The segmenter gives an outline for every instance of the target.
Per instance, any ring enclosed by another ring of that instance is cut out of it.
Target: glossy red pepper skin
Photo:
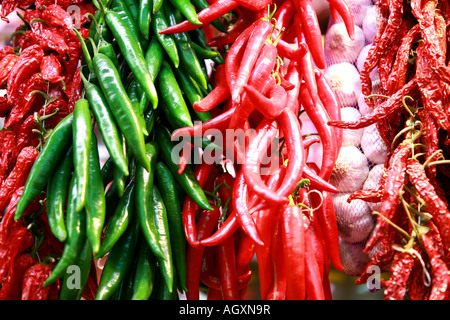
[[[281,207],[280,212],[284,261],[286,270],[289,270],[286,275],[286,280],[287,284],[286,289],[286,299],[291,300],[304,300],[306,296],[305,249],[305,233],[302,210],[298,206],[292,205]]]
[[[234,236],[230,236],[223,241],[217,246],[216,251],[216,256],[219,274],[219,280],[220,278],[222,296],[224,300],[239,300],[240,298],[238,287],[237,275],[236,266],[236,256],[235,249]]]
[[[217,66],[216,70],[215,79],[217,80],[214,87],[212,91],[210,92],[203,98],[199,102],[194,102],[193,107],[197,112],[203,112],[210,111],[221,103],[226,101],[230,96],[230,92],[227,81],[226,83],[225,66],[222,64]]]
[[[199,290],[201,267],[205,250],[205,246],[199,245],[194,247],[189,245],[187,246],[186,255],[187,276],[186,287],[187,288],[186,295],[187,300],[199,300]],[[220,212],[217,207],[213,207],[213,211],[203,210],[202,211],[196,224],[197,232],[197,240],[199,241],[209,236],[213,231],[217,224],[217,222],[220,216]]]
[[[194,247],[199,245],[199,241],[197,237],[196,222],[196,212],[199,206],[188,196],[186,196],[183,206],[182,213],[182,220],[185,233],[186,239],[189,244]],[[195,170],[195,175],[201,187],[203,187],[208,179],[213,168],[213,165],[202,163]]]
[[[22,283],[23,277],[27,269],[38,262],[37,260],[32,257],[28,254],[21,254],[15,258],[9,270],[0,290],[0,300],[20,300],[22,292]]]

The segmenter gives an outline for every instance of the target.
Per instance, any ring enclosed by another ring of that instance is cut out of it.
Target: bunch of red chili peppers
[[[209,299],[239,299],[244,297],[250,271],[249,265],[255,255],[258,266],[261,299],[332,299],[328,276],[331,263],[338,270],[342,270],[339,254],[337,225],[331,195],[339,191],[328,183],[339,150],[341,138],[340,130],[327,125],[327,121],[340,119],[339,107],[334,93],[323,75],[325,64],[319,24],[311,1],[248,1],[218,0],[198,14],[199,20],[205,24],[233,9],[234,22],[227,33],[218,32],[211,27],[203,26],[208,44],[223,54],[225,58],[224,64],[215,66],[215,88],[202,100],[194,104],[196,111],[210,111],[216,117],[203,123],[175,130],[171,139],[187,138],[205,134],[211,129],[220,131],[223,138],[223,149],[230,158],[234,159],[232,171],[212,175],[213,166],[206,163],[197,166],[197,176],[208,192],[218,199],[212,203],[214,211],[197,210],[188,196],[185,201],[183,211],[183,224],[188,245],[187,258],[188,270],[187,299],[198,299],[199,284],[207,285]],[[330,1],[331,6],[344,17],[350,37],[354,35],[352,17],[344,1]],[[306,111],[319,132],[318,136],[303,136],[298,114]],[[320,166],[307,162],[309,146],[314,143],[322,143],[323,160]],[[186,21],[166,29],[163,33],[183,32],[197,27]],[[180,159],[180,172],[188,161],[190,153],[184,151]],[[245,136],[229,138],[228,131],[254,133]],[[215,270],[220,279],[219,284],[209,279]],[[272,155],[269,166],[266,158]]]
[[[364,249],[371,260],[356,283],[363,284],[368,281],[375,265],[381,272],[389,272],[389,278],[382,281],[385,299],[447,300],[450,296],[450,257],[449,253],[450,237],[450,215],[448,202],[449,192],[448,184],[449,172],[449,129],[450,113],[448,108],[449,98],[447,89],[449,84],[448,25],[450,17],[450,7],[447,1],[414,0],[409,2],[397,1],[378,1],[380,26],[361,73],[362,89],[367,101],[374,109],[372,113],[355,122],[330,121],[331,125],[342,128],[361,128],[376,123],[379,132],[391,149],[385,164],[385,174],[378,189],[355,192],[348,200],[357,199],[381,203],[375,228]],[[379,95],[372,95],[369,74],[375,67],[379,68],[381,84]]]
[[[14,217],[16,205],[21,196],[25,182],[47,136],[59,121],[73,111],[74,104],[81,96],[82,85],[77,68],[81,58],[81,50],[78,38],[73,30],[74,26],[70,15],[66,10],[69,5],[76,3],[85,13],[94,11],[92,6],[75,1],[40,1],[31,8],[35,1],[2,1],[1,18],[6,21],[9,14],[18,8],[17,13],[23,22],[11,36],[12,46],[2,47],[0,56],[1,84],[7,95],[0,98],[0,115],[5,118],[4,127],[0,132],[0,212],[2,212],[0,230],[0,276],[1,282],[0,299],[4,300],[19,299],[29,300],[44,299],[57,299],[58,293],[56,285],[42,288],[43,283],[52,271],[51,266],[54,261],[53,256],[62,252],[61,243],[55,239],[49,228],[45,211],[44,197],[39,195],[27,209],[20,220],[15,221]],[[86,35],[88,21],[83,19],[79,28],[80,33]]]

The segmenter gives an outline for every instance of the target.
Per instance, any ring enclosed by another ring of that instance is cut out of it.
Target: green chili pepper
[[[153,6],[152,12],[153,14],[157,12],[161,8],[164,1],[165,0],[152,0],[152,8]]]
[[[140,101],[141,101],[138,87],[139,83],[133,79],[130,84],[128,88],[127,93],[132,104],[135,112],[139,121],[141,129],[145,137],[149,134],[146,129],[145,120],[143,116],[143,113],[140,113]]]
[[[106,208],[104,188],[100,167],[98,150],[97,139],[94,133],[91,140],[91,145],[89,157],[89,170],[88,183],[89,187],[87,191],[86,200],[87,228],[87,237],[92,246],[93,252],[97,253],[101,244],[101,237],[105,220],[105,216]]]
[[[164,258],[156,257],[162,274],[166,284],[171,291],[173,289],[174,275],[174,268],[171,244],[169,227],[166,208],[164,202],[160,193],[156,185],[152,188],[153,198],[153,215],[156,227],[157,232],[157,236],[158,242],[163,252]]]
[[[111,300],[131,300],[131,298],[133,294],[133,289],[134,279],[136,271],[137,265],[136,267],[137,260],[135,257],[133,264],[128,272],[120,283],[119,285],[110,299]]]
[[[224,59],[220,53],[216,50],[208,46],[206,43],[207,40],[204,33],[201,29],[195,29],[188,32],[192,40],[192,43],[205,50],[216,52],[218,53],[217,57],[212,57],[211,59],[216,65],[219,64],[224,64]]]
[[[162,62],[164,58],[163,48],[162,47],[155,36],[153,36],[150,41],[149,46],[146,52],[145,58],[147,63],[149,72],[153,82],[154,82],[160,70]],[[146,95],[142,94],[141,96],[139,110],[142,115],[148,107],[150,101]]]
[[[145,112],[144,118],[146,126],[147,132],[151,132],[153,129],[157,113],[154,109],[150,108],[151,109],[147,109],[146,114]]]
[[[141,42],[142,38],[140,37],[139,30],[138,20],[133,19],[133,16],[127,5],[121,0],[112,0],[111,3],[110,10],[117,14],[117,15],[128,28],[130,35],[134,38],[138,46],[142,49],[142,44]],[[117,36],[114,32],[114,30],[108,22],[108,14],[109,13],[105,12],[105,20],[115,39],[117,40]]]
[[[134,0],[123,0],[124,5],[125,4],[129,11],[131,16],[136,23],[138,22],[139,18],[139,5],[138,1]]]
[[[148,71],[147,63],[141,47],[134,37],[130,29],[117,13],[113,11],[108,11],[105,18],[108,25],[111,30],[126,61],[136,79],[141,85],[154,106],[158,104],[158,96],[154,84]]]
[[[140,31],[144,37],[145,39],[149,40],[150,26],[151,20],[152,4],[152,0],[140,0],[139,3],[139,27]]]
[[[188,20],[193,24],[196,25],[202,25],[202,22],[198,19],[196,10],[194,6],[190,1],[191,0],[169,0],[173,6],[179,10],[185,17]]]
[[[202,70],[199,60],[195,51],[191,45],[191,40],[187,32],[180,33],[175,33],[173,34],[177,47],[178,51],[180,55],[180,65],[198,84],[204,88],[207,88],[207,81],[205,76]],[[164,2],[164,11],[169,25],[174,25],[182,21],[181,18],[181,12],[175,8],[171,6],[169,2]]]
[[[212,115],[209,111],[205,112],[198,112],[192,107],[194,103],[200,101],[204,96],[201,90],[196,82],[183,70],[183,69],[179,68],[174,71],[176,75],[179,84],[183,92],[190,104],[192,110],[197,116],[200,121],[204,122],[208,121],[212,119]]]
[[[69,188],[68,201],[66,213],[67,239],[64,245],[64,248],[60,259],[54,268],[52,272],[43,285],[44,287],[63,277],[67,272],[69,267],[77,262],[84,248],[86,240],[86,213],[84,209],[80,211],[76,211],[76,197],[78,184],[76,175],[72,175],[71,183]]]
[[[78,183],[76,199],[77,199],[76,211],[80,211],[85,206],[88,180],[89,170],[89,156],[91,144],[92,132],[91,115],[88,100],[84,99],[79,99],[75,104],[73,112],[74,116],[72,128],[73,128],[73,145],[74,167],[74,173],[77,177],[77,183]]]
[[[128,176],[129,173],[127,161],[123,153],[123,149],[119,133],[116,122],[101,89],[97,86],[87,81],[82,74],[82,78],[85,92],[94,116],[97,122],[97,125],[102,136],[103,141],[110,155],[110,158],[115,165],[121,170],[124,175]]]
[[[163,6],[153,15],[152,19],[151,24],[154,34],[155,35],[175,67],[178,68],[180,61],[179,53],[174,39],[172,34],[160,34],[159,32],[169,27],[169,25],[165,17],[164,10]]]
[[[14,218],[16,221],[20,219],[24,211],[40,194],[44,189],[51,175],[60,163],[70,146],[72,141],[72,131],[73,113],[70,113],[54,127],[31,169],[24,187],[22,195],[17,204]]]
[[[64,242],[67,237],[67,232],[65,222],[65,206],[68,187],[70,183],[73,167],[73,153],[72,148],[70,148],[63,160],[52,175],[47,186],[47,216],[49,225],[52,232],[59,241]]]
[[[113,215],[106,225],[106,227],[103,241],[97,253],[96,257],[102,257],[109,252],[125,231],[130,223],[130,219],[131,220],[135,214],[135,185],[132,181],[125,190],[123,195],[120,199],[117,207],[115,210]]]
[[[211,49],[206,49],[194,42],[191,42],[191,45],[198,57],[198,58],[203,59],[214,59],[219,57],[220,55],[220,53]]]
[[[150,299],[153,300],[163,301],[170,300],[178,300],[178,293],[176,289],[176,280],[175,278],[171,289],[169,290],[162,276],[158,276],[156,277],[155,278],[155,282],[153,291]]]
[[[193,125],[191,117],[187,106],[178,83],[171,67],[167,61],[163,61],[160,71],[158,75],[158,88],[161,95],[162,100],[165,102],[165,106],[169,108],[169,114],[171,115],[171,119],[176,126],[176,128],[186,127],[188,126],[192,127]]]
[[[148,171],[141,166],[137,166],[135,179],[136,183],[136,208],[139,222],[143,234],[154,254],[159,257],[164,258],[164,254],[158,242],[158,239],[155,221],[152,214],[153,189],[154,185],[154,177],[156,164],[159,153],[159,146],[154,142],[146,143],[146,153],[150,163],[150,170]]]
[[[105,221],[109,221],[113,214],[120,200],[120,198],[118,195],[117,187],[113,181],[106,190],[105,193],[106,210],[105,211]]]
[[[92,59],[88,49],[85,41],[82,36],[76,28],[73,29],[77,36],[80,42],[81,48],[82,48],[83,56],[87,66],[88,66],[88,69],[92,74],[93,70],[92,63]]]
[[[102,54],[97,54],[93,59],[93,63],[94,69],[99,79],[99,82],[105,97],[109,105],[114,107],[111,108],[112,113],[118,125],[126,140],[131,151],[139,162],[146,168],[149,168],[148,160],[145,155],[145,140],[137,117],[134,111],[132,103],[128,97],[117,70],[110,59],[106,56]]]
[[[170,237],[172,248],[173,258],[176,274],[178,278],[177,282],[182,290],[186,291],[186,241],[181,217],[182,215],[181,202],[176,189],[176,182],[171,172],[163,162],[158,162],[156,165],[156,173],[157,185],[161,193],[166,209],[170,233]]]
[[[112,169],[113,173],[113,180],[115,184],[117,192],[119,197],[122,197],[128,179],[126,178],[130,175],[127,176],[116,166]],[[126,140],[122,133],[119,133],[120,137],[122,141],[122,151],[127,160],[128,163],[129,159],[128,161],[129,154],[128,156],[128,150]]]
[[[113,158],[110,156],[103,165],[101,169],[101,170],[103,185],[106,186],[113,180],[113,169],[115,165],[114,162]]]
[[[97,46],[97,51],[100,53],[104,54],[110,58],[114,64],[116,68],[116,69],[120,69],[120,65],[118,60],[117,58],[117,54],[112,44],[101,38],[100,37],[99,43]]]
[[[212,208],[193,171],[190,166],[186,166],[185,170],[180,174],[178,174],[178,164],[173,161],[172,157],[172,153],[174,153],[174,146],[171,140],[171,135],[167,128],[160,126],[158,126],[155,131],[155,137],[158,144],[159,145],[162,158],[176,180],[185,193],[189,196],[203,209],[212,210]]]
[[[155,260],[151,250],[144,238],[141,237],[140,239],[136,262],[136,267],[133,282],[133,292],[131,300],[148,300],[152,293],[154,284],[155,274],[157,271],[156,261]]]
[[[128,227],[124,233],[113,247],[105,263],[101,276],[95,299],[98,300],[107,300],[112,297],[112,296],[120,284],[126,277],[132,266],[136,252],[136,248],[139,235],[139,226],[136,219],[132,219]]]
[[[61,282],[61,289],[59,295],[59,300],[81,300],[83,294],[90,274],[93,258],[93,253],[91,245],[89,241],[85,241],[84,247],[78,260],[72,267],[73,272],[71,273],[67,272],[63,278]]]

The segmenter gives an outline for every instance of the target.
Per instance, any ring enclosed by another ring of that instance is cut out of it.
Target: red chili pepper
[[[231,200],[232,196],[232,192],[234,184],[234,180],[235,180],[231,174],[227,173],[223,173],[219,175],[218,175],[216,179],[215,178],[215,183],[222,205],[223,209],[227,204],[227,208],[226,212],[223,212],[222,215],[226,216],[230,215],[233,211],[233,205]]]
[[[397,252],[394,256],[390,270],[390,277],[388,281],[386,281],[386,288],[384,292],[384,296],[386,300],[403,300],[405,296],[407,289],[407,284],[415,261],[413,257],[410,253],[404,252]]]
[[[25,116],[30,113],[36,111],[35,108],[41,108],[45,103],[44,97],[39,94],[36,94],[37,91],[45,92],[47,88],[47,85],[44,80],[39,73],[34,73],[30,78],[25,81],[26,87],[22,94],[17,97],[17,101],[11,111],[9,115],[5,120],[5,124],[4,124],[6,128],[11,128],[18,123],[22,121]]]
[[[44,51],[39,45],[33,45],[23,50],[20,56],[12,70],[8,78],[7,85],[7,91],[8,101],[12,103],[16,101],[17,95],[17,89],[20,83],[21,83],[30,77],[30,76],[39,71],[41,62],[44,55]]]
[[[300,127],[300,124],[296,115],[290,109],[286,108],[282,113],[278,119],[281,129],[283,133],[288,152],[288,159],[287,169],[282,184],[277,190],[278,195],[289,196],[295,189],[302,176],[305,163],[303,140]]]
[[[197,25],[193,24],[187,20],[177,24],[169,27],[159,32],[161,34],[167,34],[180,33],[190,31],[209,24],[211,22],[221,17],[239,6],[239,2],[232,0],[219,0],[212,3],[206,8],[197,13],[198,20],[201,21],[202,25]]]
[[[273,230],[271,234],[272,239],[271,241],[270,256],[271,266],[273,277],[273,283],[268,291],[265,299],[270,300],[286,300],[287,277],[286,275],[288,271],[285,265],[285,260],[283,255],[283,251],[282,231],[281,226],[280,219],[276,219],[276,223]]]
[[[221,288],[221,285],[219,277],[215,274],[208,270],[202,270],[200,280],[210,289],[219,290],[220,292]],[[242,290],[246,288],[248,286],[252,276],[252,272],[253,271],[249,270],[242,275],[237,277],[237,288],[238,290]]]
[[[447,249],[450,245],[450,213],[445,202],[437,194],[435,189],[427,177],[424,167],[418,160],[412,158],[407,160],[406,169],[409,179],[414,186],[422,200],[426,203],[428,212],[433,216],[433,220],[438,228],[444,244]]]
[[[52,288],[55,288],[56,283],[53,284],[44,288],[42,286],[47,278],[48,278],[52,271],[51,267],[47,265],[40,264],[36,264],[26,270],[24,275],[23,282],[22,293],[21,300],[47,300],[51,294]]]
[[[9,172],[10,168],[10,164],[14,147],[16,143],[17,135],[14,131],[6,130],[2,130],[4,131],[0,131],[0,144],[2,147],[0,150],[0,186],[4,182]]]
[[[330,261],[336,270],[343,271],[343,267],[340,260],[338,227],[336,217],[335,211],[331,195],[329,192],[323,191],[319,191],[321,194],[322,200],[317,193],[311,192],[310,196],[316,210],[318,221],[320,225],[326,246],[328,254]]]
[[[315,76],[319,98],[326,110],[331,120],[341,120],[341,114],[340,109],[339,102],[336,96],[335,92],[328,81],[324,75],[323,71],[316,69],[315,72]],[[335,128],[335,134],[337,142],[337,148],[338,150],[342,147],[343,131],[341,128]]]
[[[399,145],[395,150],[389,161],[388,169],[386,173],[386,177],[383,189],[382,200],[379,212],[384,218],[377,219],[375,229],[367,242],[365,249],[367,251],[371,250],[384,235],[390,226],[389,221],[394,217],[399,199],[399,195],[405,181],[405,177],[407,164],[407,160],[412,150],[412,147],[408,141]]]
[[[24,186],[30,170],[33,164],[39,153],[37,150],[32,147],[26,147],[21,150],[18,156],[14,168],[1,186],[0,191],[0,211],[3,211],[8,205],[14,192],[20,187]]]
[[[284,261],[286,270],[290,270],[286,274],[286,299],[291,300],[304,300],[306,295],[305,279],[306,275],[305,270],[305,234],[302,209],[294,205],[287,205],[280,209],[283,249]]]
[[[69,12],[68,12],[59,5],[55,4],[51,4],[45,8],[42,12],[42,19],[44,19],[46,23],[49,27],[61,27],[73,30],[74,26],[72,17]]]
[[[265,118],[270,119],[274,119],[280,116],[280,115],[286,106],[287,96],[286,90],[282,86],[278,85],[272,85],[269,89],[267,96],[263,95],[260,91],[253,86],[249,85],[245,85],[244,88],[245,92],[248,96],[249,100],[255,107]]]
[[[220,280],[221,286],[222,296],[224,300],[239,300],[240,298],[238,290],[237,278],[236,265],[236,260],[234,242],[234,236],[230,236],[223,241],[217,246],[216,251],[216,256],[218,268],[218,273]],[[220,224],[218,228],[220,229]]]
[[[51,83],[56,83],[61,81],[65,79],[61,75],[61,65],[56,57],[52,54],[45,56],[42,60],[40,69],[42,74],[42,78],[47,81]]]
[[[314,8],[313,4],[311,0],[292,0],[297,10],[296,14],[298,21],[295,20],[296,19],[294,16],[294,20],[296,24],[300,23],[302,29],[305,35],[306,40],[314,62],[319,69],[325,69],[326,65],[322,42],[322,35],[316,12]]]
[[[255,243],[250,237],[243,233],[239,240],[239,244],[237,248],[236,259],[236,269],[238,275],[243,274],[249,270],[249,265],[254,255],[255,251]]]
[[[235,82],[230,85],[231,94],[233,102],[238,103],[240,102],[240,96],[251,75],[251,72],[256,62],[263,47],[264,42],[268,39],[273,29],[272,23],[267,19],[259,19],[254,23],[254,27],[252,32],[248,39],[245,49],[242,56],[236,76]]]
[[[21,300],[22,282],[23,278],[26,270],[33,265],[37,263],[37,260],[32,257],[28,254],[21,254],[16,257],[11,265],[9,270],[0,290],[0,300]]]
[[[250,213],[248,204],[247,200],[248,194],[248,187],[247,187],[243,171],[241,170],[237,175],[234,188],[233,189],[233,195],[232,199],[233,205],[236,211],[237,218],[243,230],[259,245],[263,245],[255,225],[253,218]]]
[[[186,292],[186,298],[189,300],[199,300],[199,291],[200,275],[203,257],[205,250],[205,246],[199,245],[194,247],[189,245],[188,244],[186,252],[187,279],[186,284],[187,291]],[[217,207],[213,207],[213,210],[202,210],[202,211],[196,224],[197,234],[197,242],[209,236],[213,232],[221,213]]]
[[[338,154],[337,143],[335,132],[332,127],[328,126],[327,124],[330,120],[329,116],[319,99],[316,104],[313,103],[307,89],[303,85],[300,88],[300,102],[307,113],[318,132],[322,143],[322,162],[321,169],[319,176],[328,181],[331,175]]]
[[[182,220],[187,242],[194,247],[199,245],[199,241],[197,237],[197,232],[195,223],[196,213],[198,206],[189,196],[186,196],[183,207],[182,214]],[[197,166],[195,170],[195,175],[201,187],[204,187],[214,165],[208,164],[204,162]]]
[[[273,140],[278,132],[278,125],[276,121],[272,121],[267,119],[262,122],[256,129],[256,136],[251,141],[245,156],[245,163],[242,168],[243,175],[249,189],[267,201],[274,204],[287,203],[288,200],[285,194],[281,196],[274,191],[276,190],[270,190],[265,184],[261,176],[261,162],[263,157],[271,146]],[[236,207],[237,210],[240,210]]]
[[[348,4],[343,0],[328,0],[328,1],[330,5],[341,17],[346,27],[349,36],[351,40],[354,40],[354,32],[355,34],[354,28],[355,24],[354,23],[353,15]]]
[[[4,84],[7,80],[13,68],[19,59],[19,56],[16,55],[12,53],[13,54],[8,54],[1,59],[0,64],[0,84]]]
[[[36,35],[39,44],[43,50],[50,51],[54,51],[58,53],[58,55],[64,59],[69,52],[69,47],[66,42],[66,36],[61,28],[50,27],[44,29],[38,33]],[[70,60],[70,53],[69,58]]]
[[[311,234],[309,230],[310,226],[310,222],[303,214],[303,219],[305,231],[305,261],[306,283],[306,293],[307,299],[312,300],[325,300],[325,295],[322,282],[322,276],[319,264],[316,258],[315,252],[312,241]]]
[[[199,101],[194,102],[193,107],[197,112],[204,112],[212,110],[213,108],[217,106],[221,103],[226,101],[230,96],[230,90],[226,81],[225,66],[222,64],[217,66],[216,71],[215,79],[217,80],[214,87],[212,91],[211,91],[203,98]]]
[[[235,22],[228,28],[227,33],[219,34],[205,42],[207,46],[214,47],[222,47],[233,44],[237,37],[243,32],[250,26],[252,22],[249,17],[244,14],[240,14],[236,22]]]

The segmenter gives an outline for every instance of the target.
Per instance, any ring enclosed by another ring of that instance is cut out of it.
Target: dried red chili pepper
[[[17,96],[17,89],[20,83],[21,83],[30,77],[35,73],[39,71],[41,62],[44,55],[44,51],[39,45],[33,45],[23,50],[17,62],[11,71],[7,81],[7,91],[8,101],[12,103],[16,100]]]
[[[412,146],[408,141],[399,145],[395,150],[389,161],[389,164],[383,189],[382,200],[379,212],[385,218],[378,218],[374,232],[367,242],[365,249],[367,251],[371,250],[376,244],[383,237],[390,225],[388,221],[392,220],[396,211],[398,204],[400,191],[402,190],[405,179],[407,160],[412,150]]]
[[[403,300],[405,296],[407,289],[407,284],[415,261],[411,254],[406,252],[396,252],[394,256],[390,270],[390,278],[385,282],[386,288],[384,292],[384,296],[386,300]]]
[[[1,287],[0,292],[0,300],[20,300],[22,292],[22,281],[26,270],[30,267],[39,262],[30,255],[25,253],[17,256],[14,260]]]
[[[10,168],[11,156],[13,152],[17,137],[17,135],[15,132],[8,130],[0,131],[0,144],[2,147],[0,150],[0,186],[4,182],[9,172]]]
[[[434,217],[432,218],[439,230],[443,241],[447,249],[450,242],[450,213],[445,202],[437,194],[435,189],[429,180],[422,164],[416,158],[411,158],[407,160],[406,171],[411,182],[417,191],[422,200],[426,203],[428,212]]]
[[[42,286],[47,278],[48,278],[52,271],[50,266],[38,263],[32,266],[26,270],[24,275],[21,300],[47,300],[51,294],[52,288],[54,289],[56,287],[56,283],[55,283],[44,288]]]
[[[18,56],[14,54],[9,54],[5,56],[4,56],[0,62],[0,84],[4,84],[7,80],[13,68],[19,59],[19,56]]]
[[[52,83],[60,82],[61,81],[65,79],[61,75],[61,65],[57,58],[52,54],[45,56],[42,60],[40,70],[41,68],[42,77],[43,79]]]
[[[52,4],[45,8],[42,12],[42,18],[46,23],[48,27],[61,27],[70,29],[74,28],[73,20],[69,12],[65,11],[60,5]]]
[[[13,193],[20,187],[24,185],[27,178],[29,172],[35,160],[39,153],[37,150],[31,147],[26,147],[22,149],[17,158],[14,168],[1,186],[0,191],[0,211],[3,211],[9,203]]]

